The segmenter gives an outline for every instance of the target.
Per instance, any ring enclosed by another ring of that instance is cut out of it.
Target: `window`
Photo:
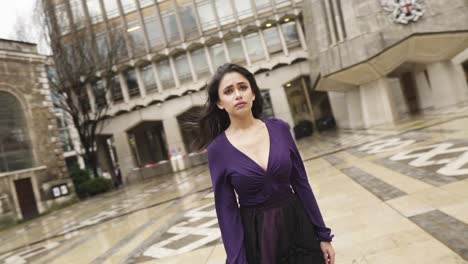
[[[116,75],[111,78],[111,82],[110,89],[112,95],[112,99],[114,103],[118,103],[123,101],[123,94],[121,88],[119,77],[120,76]]]
[[[96,40],[98,52],[98,56],[99,55],[101,59],[105,59],[107,56],[108,51],[109,53],[108,46],[108,45],[106,33],[102,32],[103,33],[96,33]]]
[[[200,35],[198,33],[197,23],[195,17],[194,9],[192,4],[184,4],[179,7],[180,17],[182,25],[185,35],[185,37],[189,38]]]
[[[241,63],[245,61],[245,57],[242,46],[240,38],[234,38],[236,39],[231,39],[227,41],[228,50],[231,60],[231,62],[236,63]]]
[[[192,77],[186,54],[183,54],[178,56],[174,59],[176,71],[178,76],[177,76],[181,84],[182,83],[192,81]]]
[[[165,31],[167,35],[167,38],[169,42],[175,42],[180,41],[180,34],[179,29],[177,23],[174,7],[172,6],[171,1],[167,1],[162,4],[160,4],[161,12],[162,19]]]
[[[154,0],[139,0],[140,6],[142,8],[148,7],[149,6],[154,5]]]
[[[106,11],[107,18],[110,19],[119,16],[119,12],[116,0],[103,0],[105,9]]]
[[[213,7],[210,0],[197,0],[197,9],[200,19],[201,26],[203,31],[206,31],[214,28],[217,26],[216,19],[215,15],[213,11]]]
[[[257,61],[264,58],[264,52],[261,44],[261,40],[258,33],[256,32],[245,36],[245,38],[248,54],[252,62]]]
[[[66,11],[66,8],[64,4],[57,4],[55,7],[55,15],[58,22],[59,29],[62,35],[68,34],[70,31],[70,24],[68,15]]]
[[[152,12],[149,12],[152,14],[144,16],[144,21],[146,28],[147,33],[150,47],[162,47],[164,44],[164,40],[162,32],[162,28],[158,19],[157,18],[156,13],[155,15],[156,9],[152,7]]]
[[[232,5],[231,4],[231,0],[215,0],[216,9],[219,19],[219,21],[221,25],[225,25],[231,23],[235,21],[233,13]]]
[[[145,38],[143,30],[140,24],[139,20],[135,19],[136,20],[128,21],[127,24],[127,31],[130,36],[130,40],[131,40],[134,51],[137,53],[144,51],[145,51]]]
[[[120,0],[123,8],[124,14],[127,14],[136,10],[136,7],[135,0]]]
[[[153,68],[151,64],[148,64],[140,68],[141,74],[142,79],[145,86],[146,92],[149,94],[157,91],[157,85],[153,70]]]
[[[98,23],[103,21],[103,17],[101,8],[99,2],[99,0],[86,0],[86,3],[88,11],[90,18],[92,24]]]
[[[66,152],[74,150],[73,142],[72,141],[69,130],[68,125],[65,118],[62,113],[56,117],[57,122],[57,126],[59,131],[60,140],[62,144],[63,151]]]
[[[239,19],[242,19],[247,18],[253,16],[253,11],[250,0],[246,1],[235,1],[235,4],[237,12]]]
[[[291,3],[291,1],[289,0],[275,0],[276,9],[277,8],[278,8],[290,5]]]
[[[72,11],[73,18],[74,24],[77,29],[80,29],[84,27],[85,23],[85,18],[82,3],[81,5],[81,0],[70,0],[70,7]]]
[[[96,108],[99,112],[99,109],[103,108],[107,105],[106,96],[106,88],[103,80],[98,80],[94,82],[91,85],[95,100]]]
[[[288,47],[294,47],[300,45],[298,33],[297,32],[296,23],[297,22],[293,21],[281,25],[285,40]]]
[[[138,83],[136,75],[135,69],[129,69],[123,72],[126,81],[128,92],[130,97],[140,96],[140,92],[139,90]]]
[[[6,92],[0,91],[0,105],[2,106],[0,109],[0,172],[5,172],[29,168],[33,165],[32,155],[28,131],[22,107],[16,98],[12,95]]]
[[[275,25],[273,27],[265,29],[263,32],[264,37],[267,47],[268,51],[270,54],[275,53],[282,51],[282,47],[280,38],[279,37],[278,29]]]
[[[257,13],[262,13],[270,10],[271,8],[270,0],[255,0],[256,7]]]
[[[221,43],[219,43],[210,47],[210,53],[214,69],[216,70],[217,68],[227,62],[226,59],[223,46]]]
[[[193,66],[198,78],[201,78],[209,76],[210,74],[209,68],[205,51],[204,47],[199,49],[191,51],[191,55]]]
[[[171,68],[168,60],[166,59],[157,63],[157,68],[159,77],[162,85],[164,89],[166,89],[174,87],[175,85]]]

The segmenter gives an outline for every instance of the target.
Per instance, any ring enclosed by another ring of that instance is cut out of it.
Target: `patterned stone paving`
[[[337,131],[324,133],[298,141],[311,182],[325,218],[336,234],[335,245],[338,262],[351,264],[364,263],[429,263],[468,263],[468,118],[454,115],[445,120],[441,117],[418,119],[392,126],[384,126],[367,131]],[[205,166],[181,174],[155,180],[79,203],[16,227],[0,232],[0,263],[118,263],[224,263],[225,257],[215,211],[210,178]]]

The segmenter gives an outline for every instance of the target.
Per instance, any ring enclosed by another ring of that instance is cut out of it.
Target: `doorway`
[[[420,106],[416,85],[413,74],[410,72],[406,72],[401,75],[400,79],[402,91],[405,99],[406,104],[408,108],[408,112],[411,114],[415,114],[419,112]]]
[[[30,219],[39,215],[37,207],[36,200],[34,195],[32,183],[30,178],[23,178],[25,179],[15,180],[14,183],[18,200],[20,207],[23,220]]]

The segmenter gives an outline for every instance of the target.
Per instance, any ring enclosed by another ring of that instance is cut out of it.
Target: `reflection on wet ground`
[[[311,183],[325,219],[336,235],[333,243],[337,254],[337,263],[468,263],[468,149],[468,108],[447,113],[436,113],[403,121],[395,125],[386,125],[358,131],[344,130],[324,133],[303,139],[298,142]],[[0,232],[0,263],[224,263],[225,255],[219,232],[211,189],[211,183],[207,166],[203,165],[180,173],[156,178],[78,203]]]

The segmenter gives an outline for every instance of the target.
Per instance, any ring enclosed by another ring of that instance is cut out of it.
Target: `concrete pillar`
[[[198,77],[195,71],[192,60],[191,55],[189,51],[186,51],[186,54],[190,70],[192,77],[194,82],[197,82],[198,81]]]
[[[296,29],[298,33],[301,45],[304,51],[308,51],[307,42],[305,38],[304,32],[303,32],[301,24],[299,20],[296,20]]]
[[[169,57],[169,61],[172,74],[175,84],[176,88],[179,88],[180,86],[180,81],[179,81],[175,65],[173,57],[171,57],[173,56]]]
[[[214,74],[216,69],[214,69],[211,58],[210,51],[209,53],[209,48],[206,46],[204,46],[205,53],[207,60],[207,61],[211,74]]]
[[[89,99],[89,103],[91,108],[91,112],[95,113],[96,111],[96,102],[93,89],[91,85],[92,84],[87,83],[85,86],[87,94]]]
[[[124,102],[128,103],[130,100],[130,96],[129,96],[127,83],[123,74],[124,73],[119,72],[118,74],[120,85],[122,91],[123,99],[124,97]]]
[[[179,126],[178,120],[174,117],[168,117],[163,120],[163,126],[169,151],[175,148],[180,154],[185,155],[187,154],[186,151],[181,132]]]
[[[389,80],[386,78],[382,78],[380,79],[360,86],[360,93],[364,123],[367,128],[372,126],[381,124],[394,122],[397,118],[397,112],[395,104],[392,93],[388,90],[391,88]]]
[[[270,56],[268,50],[265,39],[264,40],[263,32],[262,30],[258,30],[258,32],[263,49],[265,57],[265,60],[268,61],[270,60]]]
[[[284,37],[284,34],[280,24],[277,24],[277,27],[281,44],[282,45],[283,53],[286,55],[284,56],[289,56],[289,51],[287,46],[286,41]]]
[[[285,89],[281,85],[279,82],[278,84],[279,87],[271,87],[271,89],[269,89],[271,103],[274,110],[275,117],[282,119],[288,123],[290,125],[291,129],[295,126],[294,121],[289,105]]]
[[[454,62],[448,61],[443,61],[430,64],[427,67],[428,74],[433,94],[433,100],[435,108],[440,108],[444,107],[451,106],[464,101],[468,99],[468,95],[467,94],[468,88],[465,81],[463,76],[453,63]]]
[[[251,66],[251,62],[250,58],[248,54],[247,47],[244,36],[242,35],[240,35],[241,43],[243,51],[246,61],[247,65],[250,66]]]
[[[433,101],[432,90],[430,85],[428,79],[427,71],[422,71],[420,72],[415,72],[414,75],[415,82],[418,95],[420,108],[423,110],[433,106]]]
[[[146,90],[145,85],[142,78],[140,68],[136,66],[135,71],[137,79],[138,86],[141,98],[145,98],[146,96]]]
[[[360,129],[364,127],[363,117],[362,112],[360,92],[358,88],[350,91],[344,92],[328,92],[328,94],[334,117],[339,128]]]
[[[162,84],[160,79],[159,76],[157,69],[156,63],[155,62],[151,62],[154,75],[154,76],[156,80],[158,92],[161,93],[163,90]]]
[[[130,146],[128,141],[128,137],[126,131],[122,131],[114,134],[114,139],[116,151],[119,162],[119,166],[121,171],[123,184],[129,183],[131,179],[134,175],[132,170],[135,166]]]

